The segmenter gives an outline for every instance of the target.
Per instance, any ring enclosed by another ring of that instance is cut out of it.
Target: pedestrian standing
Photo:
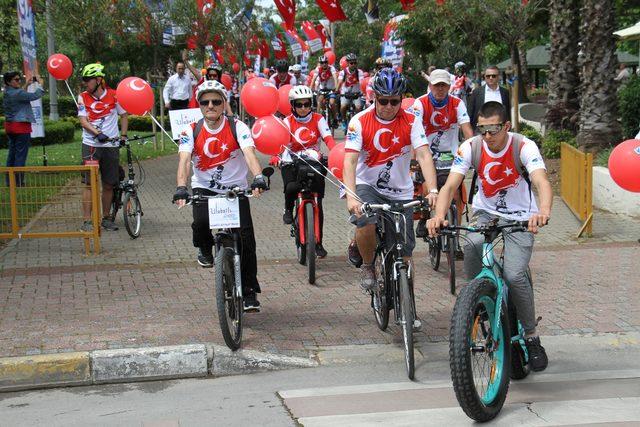
[[[493,101],[501,103],[504,106],[507,113],[508,120],[511,121],[511,105],[509,93],[507,89],[500,87],[499,82],[500,75],[498,67],[493,65],[486,68],[484,73],[485,85],[480,86],[473,90],[468,100],[468,112],[471,122],[471,126],[475,129],[480,109],[487,102]]]
[[[169,77],[163,91],[163,96],[166,108],[169,110],[187,109],[192,95],[192,87],[194,84],[192,78],[185,73],[186,67],[184,61],[177,61],[175,68],[176,73]]]

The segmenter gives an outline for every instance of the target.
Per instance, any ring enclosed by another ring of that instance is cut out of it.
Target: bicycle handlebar
[[[212,198],[226,198],[232,200],[238,197],[243,196],[249,198],[254,197],[251,191],[248,191],[239,187],[234,187],[223,194],[209,195],[197,194],[188,196],[185,205],[189,205],[208,202],[207,201]]]
[[[460,230],[485,234],[501,231],[509,228],[511,232],[528,231],[529,223],[528,221],[515,221],[511,223],[500,225],[493,221],[478,227],[464,226],[444,226],[440,228],[440,234],[447,234],[451,235]]]
[[[372,214],[374,210],[380,210],[388,212],[397,213],[403,213],[398,211],[402,209],[406,209],[412,207],[421,206],[425,204],[425,200],[415,200],[402,204],[374,204],[366,202],[362,204],[361,209],[361,213],[366,214]]]

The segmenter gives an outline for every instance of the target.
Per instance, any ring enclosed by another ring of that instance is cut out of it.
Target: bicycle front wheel
[[[123,218],[125,227],[132,240],[140,236],[142,211],[140,202],[137,195],[127,192],[124,199],[123,206]]]
[[[306,238],[306,251],[308,274],[308,280],[310,284],[315,284],[316,250],[315,225],[314,207],[312,203],[305,203],[305,216]]]
[[[496,286],[487,279],[475,279],[461,290],[453,310],[450,332],[450,367],[454,390],[460,406],[469,417],[480,422],[486,422],[496,417],[504,404],[509,386],[510,344],[509,326],[506,317],[505,310],[501,310],[497,341],[493,337],[494,333],[493,329],[495,313]]]
[[[413,326],[414,320],[413,305],[411,297],[411,291],[409,285],[408,277],[406,268],[400,268],[398,277],[400,294],[401,308],[401,322],[403,337],[405,356],[405,363],[407,374],[409,379],[413,380],[415,373],[414,348],[413,337]]]
[[[387,329],[389,320],[390,308],[390,302],[387,297],[390,284],[390,275],[388,262],[386,261],[384,252],[380,251],[375,257],[374,266],[376,273],[377,286],[373,289],[371,304],[378,327],[383,331]]]
[[[225,247],[221,247],[216,254],[215,263],[215,274],[216,302],[219,322],[224,340],[227,346],[234,351],[240,347],[242,336],[242,321],[243,307],[242,296],[237,294],[235,282],[234,267],[234,252],[231,248]]]
[[[447,255],[449,271],[449,277],[450,291],[452,295],[455,295],[456,289],[456,278],[455,261],[457,246],[457,239],[452,235],[448,235],[444,238],[446,238],[448,243],[446,255]],[[449,222],[449,224],[458,225],[457,213],[457,209],[455,205],[452,205],[449,210],[447,215],[447,219]]]

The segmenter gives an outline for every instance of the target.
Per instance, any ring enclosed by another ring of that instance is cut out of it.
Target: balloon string
[[[150,112],[147,112],[147,113],[150,117],[156,124],[169,138],[178,148],[179,146],[179,144],[173,139],[172,135],[169,134],[159,122]]]
[[[79,107],[75,96],[68,83],[68,80],[65,79],[64,81],[69,92],[77,108]]]

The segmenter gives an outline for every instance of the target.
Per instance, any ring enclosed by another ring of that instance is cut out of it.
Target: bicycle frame
[[[306,236],[304,232],[300,232],[300,230],[305,230],[306,220],[304,212],[305,212],[305,204],[312,203],[314,214],[314,234],[317,243],[321,243],[320,237],[319,207],[317,201],[318,195],[319,194],[304,190],[299,192],[297,202],[298,205],[297,210],[298,232],[299,241],[302,245],[306,244]]]
[[[234,261],[234,268],[235,290],[237,296],[243,297],[242,291],[241,268],[241,264],[238,237],[237,229],[222,229],[217,231],[214,238],[216,253],[224,247],[225,247],[225,243],[231,240],[233,241]]]

